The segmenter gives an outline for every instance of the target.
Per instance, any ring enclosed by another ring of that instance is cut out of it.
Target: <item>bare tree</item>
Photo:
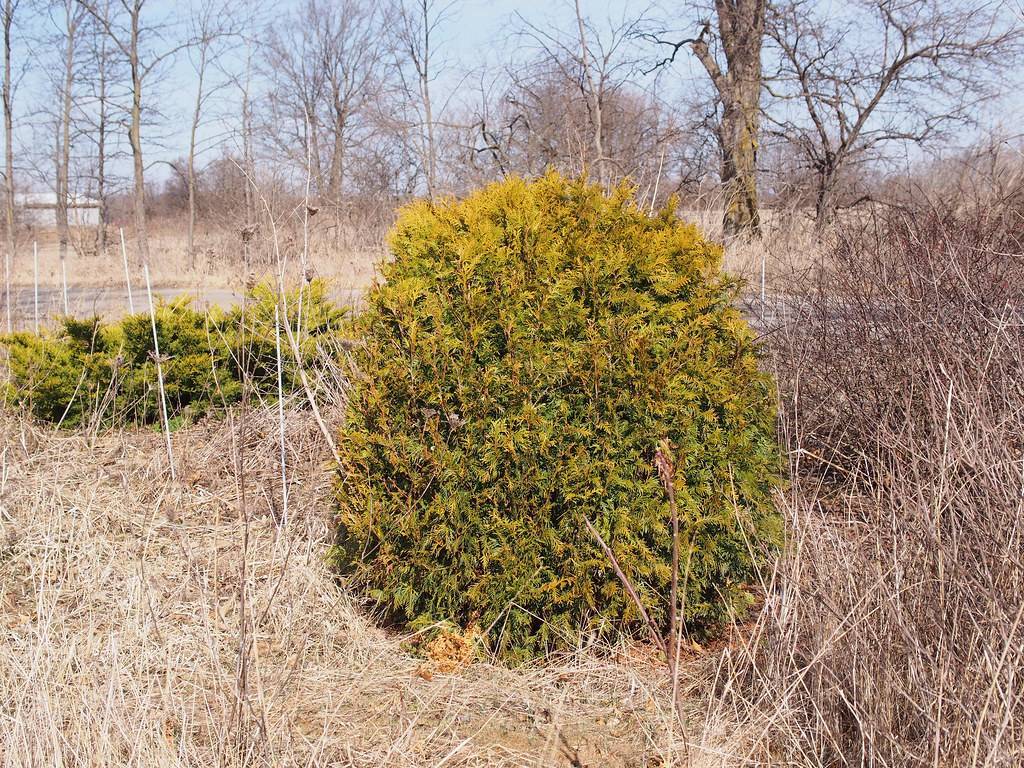
[[[142,142],[142,130],[145,84],[157,68],[188,45],[189,41],[167,42],[167,26],[150,24],[148,18],[142,18],[147,0],[118,0],[120,14],[108,15],[102,0],[77,0],[104,30],[113,45],[121,54],[130,73],[129,142],[131,147],[133,164],[133,213],[137,254],[140,263],[149,263],[149,249],[145,201],[145,167]],[[153,43],[164,42],[163,50],[154,50]]]
[[[228,85],[229,81],[210,83],[210,70],[228,50],[222,43],[235,37],[233,14],[233,8],[222,0],[202,0],[194,10],[191,20],[190,39],[190,59],[196,79],[196,88],[190,127],[186,169],[186,180],[188,199],[187,249],[191,266],[195,268],[195,230],[197,215],[197,195],[198,179],[196,167],[197,141],[206,103],[217,93]]]
[[[55,196],[55,215],[59,246],[59,255],[62,267],[65,263],[70,239],[69,208],[72,198],[70,183],[74,90],[76,83],[76,55],[80,40],[81,29],[86,16],[84,9],[74,0],[59,0],[59,34],[62,66],[59,70],[60,78],[55,89],[58,105],[55,136],[55,165],[56,173]]]
[[[273,85],[270,97],[274,118],[272,136],[278,148],[291,154],[296,167],[309,168],[312,182],[321,201],[339,210],[342,205],[346,171],[350,153],[367,127],[367,114],[378,93],[385,50],[382,40],[382,11],[376,0],[341,0],[337,2],[306,0],[305,4],[283,24],[277,24],[269,37],[267,72]]]
[[[114,64],[110,54],[108,38],[100,24],[93,24],[91,39],[91,54],[95,67],[95,76],[92,81],[94,85],[95,116],[96,168],[96,196],[100,206],[97,230],[97,252],[102,255],[106,250],[106,228],[108,213],[108,179],[107,175],[108,145],[108,134],[110,130],[111,111],[110,94]],[[109,18],[110,0],[106,0],[99,6],[104,18]]]
[[[247,37],[246,42],[246,55],[244,71],[236,81],[241,94],[241,117],[240,126],[242,149],[242,168],[244,179],[244,208],[242,233],[246,269],[248,269],[250,244],[255,224],[256,211],[253,190],[253,182],[255,175],[255,165],[253,149],[253,112],[251,94],[253,67],[253,41]]]
[[[376,4],[358,0],[345,0],[332,4],[330,12],[321,14],[318,26],[318,35],[321,41],[333,131],[328,191],[328,196],[332,203],[340,206],[347,150],[352,140],[352,124],[377,92],[383,55],[383,49],[380,43],[379,12]]]
[[[103,254],[107,247],[107,233],[108,211],[111,183],[110,171],[111,162],[116,155],[115,123],[118,110],[114,102],[115,91],[123,84],[123,73],[118,65],[117,55],[103,26],[76,3],[76,8],[83,16],[80,21],[80,45],[82,53],[76,66],[75,78],[76,82],[73,122],[75,138],[90,145],[90,151],[81,153],[85,159],[85,167],[79,172],[87,181],[85,190],[98,201],[99,212],[94,241],[97,253]],[[112,0],[97,0],[96,11],[109,19]]]
[[[779,103],[768,112],[774,133],[797,148],[815,177],[814,203],[816,228],[821,232],[833,219],[840,202],[839,190],[845,174],[856,165],[878,158],[890,144],[923,144],[938,139],[950,124],[970,120],[972,108],[989,93],[986,78],[995,71],[1012,66],[1018,57],[1020,36],[1013,24],[1001,17],[999,7],[987,2],[960,2],[945,0],[860,0],[851,14],[821,11],[806,0],[784,0],[771,6],[767,29],[779,62],[769,78],[769,90]]]
[[[404,0],[394,4],[389,25],[391,29],[396,72],[401,96],[412,117],[405,121],[420,159],[428,197],[434,198],[438,185],[438,111],[434,102],[433,84],[442,68],[436,60],[436,49],[440,29],[448,19],[455,2],[438,2],[434,0]]]
[[[601,76],[601,87],[596,82],[591,64],[592,56],[588,44],[587,23],[582,13],[579,0],[575,0],[575,11],[579,40],[579,59],[584,81],[586,85],[585,92],[587,96],[593,125],[595,160],[598,170],[599,182],[603,185],[607,184],[607,176],[605,166],[605,154],[603,144],[603,87],[605,83],[605,77]]]
[[[579,170],[592,166],[600,183],[605,186],[631,173],[611,149],[615,141],[614,132],[626,127],[614,112],[627,105],[629,91],[643,102],[639,85],[632,79],[638,69],[638,61],[627,46],[636,35],[640,20],[627,18],[600,27],[584,14],[578,1],[575,5],[574,31],[569,35],[529,22],[520,14],[524,37],[538,53],[534,62],[529,63],[519,72],[509,72],[519,94],[511,96],[525,109],[519,114],[525,126],[534,124],[552,98],[561,105],[562,115],[549,115],[566,128],[586,139],[579,147]],[[570,104],[580,98],[583,111],[582,116]],[[529,114],[538,108],[541,113]],[[549,147],[558,144],[549,140]]]
[[[325,71],[319,56],[320,52],[308,15],[310,11],[318,9],[317,0],[310,0],[302,11],[268,28],[265,55],[261,68],[270,85],[267,133],[276,148],[297,168],[309,168],[316,190],[326,187],[323,170],[321,113],[320,106],[325,102],[327,93]]]
[[[469,147],[468,160],[452,170],[463,175],[462,188],[510,173],[534,176],[551,167],[573,175],[588,171],[606,187],[627,178],[637,185],[639,197],[653,202],[694,183],[703,168],[695,150],[693,124],[681,122],[683,110],[658,98],[657,92],[645,86],[639,72],[640,54],[633,42],[638,22],[628,17],[601,23],[581,14],[575,18],[575,30],[560,31],[518,18],[522,29],[516,38],[527,57],[510,64],[504,79],[491,83],[481,75],[480,95],[473,119],[467,121],[475,134],[462,139]]]
[[[261,52],[258,42],[264,27],[259,15],[259,0],[239,0],[236,10],[238,24],[233,40],[235,45],[243,48],[242,55],[227,59],[235,65],[221,65],[229,86],[234,90],[239,108],[237,119],[228,118],[228,131],[232,136],[234,147],[219,160],[214,160],[214,175],[222,179],[229,178],[234,182],[231,196],[237,197],[239,192],[242,200],[241,216],[235,211],[235,224],[240,224],[244,263],[247,274],[252,238],[255,232],[256,211],[253,185],[255,178],[255,118],[254,97],[257,57]]]
[[[761,118],[762,56],[767,0],[714,0],[716,24],[709,19],[701,20],[698,36],[675,41],[667,40],[664,33],[644,33],[644,38],[670,47],[672,52],[655,67],[671,63],[682,49],[689,48],[704,68],[713,86],[721,111],[716,130],[721,156],[721,181],[725,197],[723,227],[726,235],[755,235],[760,229],[757,183],[757,158]]]
[[[7,306],[8,327],[10,331],[10,269],[15,259],[16,245],[14,195],[13,123],[12,64],[11,60],[12,44],[12,28],[20,0],[4,0],[1,22],[3,27],[4,57],[4,75],[2,95],[4,118],[5,158],[4,191],[6,253],[5,258],[5,302]]]

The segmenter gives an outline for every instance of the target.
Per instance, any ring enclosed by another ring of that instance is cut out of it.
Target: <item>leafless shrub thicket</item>
[[[1024,756],[1024,623],[1021,513],[1024,509],[1024,261],[1019,240],[1024,224],[1018,209],[962,216],[946,211],[899,212],[841,232],[818,278],[804,297],[790,297],[770,338],[772,358],[780,378],[783,428],[793,472],[792,486],[781,500],[790,525],[788,548],[766,590],[768,599],[751,637],[725,658],[729,694],[752,723],[753,737],[783,759],[810,765],[1019,765]]]

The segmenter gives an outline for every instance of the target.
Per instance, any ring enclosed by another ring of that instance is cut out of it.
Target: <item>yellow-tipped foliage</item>
[[[721,250],[667,210],[649,217],[634,204],[628,188],[606,197],[598,187],[552,174],[533,182],[513,179],[489,186],[462,201],[412,204],[403,211],[389,241],[393,257],[355,322],[366,343],[356,350],[359,371],[342,435],[336,563],[395,619],[416,623],[447,620],[483,628],[492,647],[506,658],[525,658],[578,643],[582,633],[609,639],[641,628],[638,613],[582,520],[588,518],[609,544],[657,623],[665,624],[672,561],[668,505],[652,460],[660,439],[671,439],[677,459],[676,483],[682,521],[686,619],[694,629],[710,629],[749,601],[748,584],[759,561],[778,543],[779,526],[769,498],[779,467],[771,380],[759,370],[754,334],[731,303],[735,286],[720,273]]]
[[[0,390],[3,399],[23,406],[40,420],[76,427],[92,423],[110,427],[158,422],[160,411],[151,319],[146,311],[108,323],[97,317],[83,319],[61,317],[56,329],[38,334],[25,331],[0,337],[0,347],[6,347],[8,381]],[[275,289],[267,284],[254,287],[245,303],[226,311],[215,307],[203,312],[194,308],[187,297],[156,304],[155,323],[163,365],[163,376],[169,414],[173,423],[197,417],[218,406],[238,401],[247,382],[259,396],[274,398],[277,392],[277,333],[274,310],[282,305]],[[313,368],[324,355],[321,345],[336,340],[345,312],[328,298],[326,284],[315,279],[301,292],[302,332],[297,339],[298,357],[285,341],[282,363],[285,392],[293,392],[299,388],[298,367]],[[291,329],[298,325],[300,294],[295,288],[284,297]]]

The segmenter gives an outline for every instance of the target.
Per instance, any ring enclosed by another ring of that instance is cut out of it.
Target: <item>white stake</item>
[[[38,287],[39,279],[38,252],[36,240],[33,243],[34,265],[34,330],[38,335],[39,329],[39,289]]]
[[[288,491],[286,469],[285,423],[283,397],[283,369],[280,332],[280,314],[279,307],[275,305],[275,334],[277,365],[278,411],[279,418],[282,495],[282,526],[287,525],[288,517]]]
[[[9,251],[5,251],[5,260],[4,264],[5,274],[5,298],[7,326],[7,332],[11,333],[13,329],[12,322],[11,291],[11,255]]]
[[[312,170],[312,144],[307,141],[307,176],[305,189],[304,202],[303,246],[301,258],[299,282],[297,315],[296,334],[301,338],[302,334],[303,312],[303,296],[306,277],[309,246],[310,191]],[[284,272],[282,266],[281,270],[282,302],[285,302],[284,293]],[[306,111],[306,135],[310,135],[309,115]]]
[[[144,263],[144,273],[150,310],[152,332],[154,344],[154,353],[157,367],[161,412],[172,481],[176,480],[169,423],[159,348],[154,305],[148,269],[148,265]]]
[[[649,211],[649,215],[653,216],[655,210],[657,194],[659,187],[660,177],[662,173],[665,156],[665,151],[663,150],[660,158],[658,170],[654,185]]]
[[[64,313],[65,317],[69,315],[68,288],[67,280],[66,257],[62,256],[61,260],[62,282],[63,303]]]
[[[765,315],[766,295],[766,251],[762,243],[761,252],[761,265],[760,306],[761,321],[763,325]]]
[[[124,237],[123,228],[119,228],[120,235],[121,249],[123,260],[126,281],[128,300],[130,314],[134,314],[134,307],[131,288],[129,268]]]

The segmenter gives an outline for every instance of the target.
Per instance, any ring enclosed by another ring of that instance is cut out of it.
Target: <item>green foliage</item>
[[[277,365],[275,320],[275,308],[279,308],[277,287],[265,284],[257,286],[250,292],[245,310],[244,334],[237,330],[242,327],[242,309],[238,307],[219,323],[227,332],[236,378],[241,379],[244,371],[260,392],[277,392]],[[296,338],[301,360],[309,378],[309,371],[324,359],[324,340],[335,339],[342,325],[344,313],[328,296],[326,281],[314,279],[303,289],[301,307],[296,290],[287,294],[288,325],[293,329],[298,327],[300,320],[303,333]],[[284,390],[293,391],[300,386],[299,367],[282,328],[281,339]]]
[[[151,320],[148,312],[130,315],[115,323],[104,323],[97,317],[85,320],[64,317],[55,332],[39,335],[22,331],[1,339],[8,352],[8,400],[27,407],[38,419],[71,427],[89,424],[104,426],[157,423],[161,416]],[[278,293],[270,286],[260,286],[248,295],[244,303],[226,312],[215,308],[205,312],[195,310],[186,298],[156,305],[155,315],[169,416],[176,425],[202,415],[217,405],[234,403],[241,397],[244,381],[249,380],[256,392],[276,398],[277,374],[275,311]],[[301,311],[303,332],[297,341],[303,366],[312,365],[325,337],[337,334],[344,313],[328,299],[323,281],[314,281],[302,291],[301,310],[297,291],[286,294],[289,321],[294,329]],[[282,354],[286,392],[298,386],[298,365],[282,330]]]
[[[575,645],[582,632],[609,638],[640,629],[639,615],[582,521],[590,518],[636,586],[655,621],[665,625],[671,569],[669,511],[652,459],[659,440],[667,437],[675,447],[684,550],[685,616],[692,628],[707,631],[750,602],[747,584],[760,560],[780,541],[780,526],[769,496],[779,474],[772,381],[759,370],[754,335],[732,304],[736,286],[720,273],[720,251],[667,209],[653,218],[639,210],[626,187],[607,198],[597,187],[551,174],[532,183],[514,179],[489,186],[460,202],[416,203],[404,209],[389,242],[394,256],[354,324],[366,343],[354,352],[359,370],[340,443],[339,528],[332,560],[395,619],[419,625],[440,619],[481,626],[500,655],[513,660]]]

